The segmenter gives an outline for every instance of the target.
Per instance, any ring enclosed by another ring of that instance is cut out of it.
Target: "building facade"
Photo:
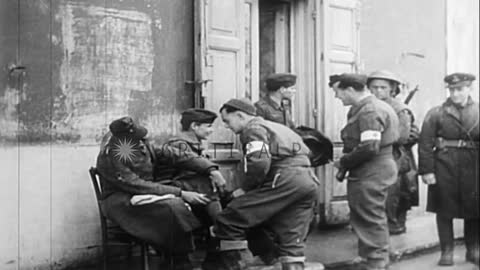
[[[271,72],[291,72],[297,74],[297,92],[294,102],[294,117],[297,124],[318,128],[335,141],[335,155],[341,155],[340,129],[345,124],[347,111],[327,86],[328,76],[333,73],[365,71],[394,65],[413,79],[419,66],[428,78],[419,77],[422,89],[412,104],[416,110],[432,105],[434,101],[426,101],[433,89],[441,89],[441,81],[446,69],[445,31],[433,31],[434,27],[446,24],[445,1],[424,1],[439,3],[432,12],[434,19],[410,12],[412,6],[423,5],[414,1],[332,0],[179,0],[172,1],[131,0],[2,1],[0,5],[0,68],[0,167],[2,171],[0,201],[3,206],[0,212],[0,264],[2,269],[60,269],[90,261],[99,253],[100,231],[97,207],[87,168],[94,165],[101,141],[113,119],[129,114],[148,128],[150,136],[158,142],[179,131],[179,112],[190,107],[203,107],[217,112],[223,102],[234,97],[248,97],[256,102],[264,93],[263,79]],[[335,182],[333,165],[326,165],[316,171],[322,182],[320,195],[320,222],[329,224],[348,223],[348,206],[346,202],[346,184]],[[216,150],[215,160],[222,164],[222,170],[235,186],[239,158],[238,143],[232,133],[217,119],[217,129],[209,142],[210,151]],[[389,27],[405,28],[401,24],[404,20],[423,28],[406,30],[391,49],[386,41]],[[409,53],[421,53],[431,62],[413,62]],[[391,20],[397,5],[402,6],[406,16]],[[419,38],[412,44],[409,31],[415,31]],[[379,10],[389,10],[383,17],[377,16]],[[423,38],[422,31],[427,31],[432,38]],[[225,146],[233,145],[233,156]]]

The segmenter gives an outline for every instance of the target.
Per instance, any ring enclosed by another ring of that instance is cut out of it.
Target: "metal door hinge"
[[[11,64],[7,66],[9,74],[10,75],[18,75],[23,73],[26,72],[26,67],[24,66],[18,66],[15,64]]]
[[[212,81],[211,79],[207,79],[205,80],[201,80],[191,81],[189,80],[185,81],[185,84],[191,85],[195,85],[195,86],[204,84],[210,81]]]

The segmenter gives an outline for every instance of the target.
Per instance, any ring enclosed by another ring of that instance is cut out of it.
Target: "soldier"
[[[187,154],[192,156],[196,156],[195,163],[203,167],[202,171],[211,168],[209,174],[202,174],[183,168],[169,166],[169,164],[158,164],[156,171],[156,178],[160,183],[173,185],[181,188],[182,190],[199,192],[206,195],[211,201],[204,206],[200,207],[193,206],[194,213],[206,223],[213,224],[217,214],[221,211],[221,207],[217,190],[222,191],[225,189],[226,182],[221,173],[217,170],[218,165],[210,161],[203,153],[202,141],[206,140],[209,135],[213,132],[212,124],[217,117],[216,113],[202,109],[188,109],[182,113],[181,122],[182,132],[177,136],[173,136],[168,140],[167,145],[175,149],[178,154]],[[205,209],[210,219],[205,218]]]
[[[383,70],[379,70],[370,74],[367,80],[367,85],[370,90],[376,97],[392,106],[399,119],[399,139],[393,146],[394,156],[398,170],[398,178],[396,183],[390,187],[388,191],[386,208],[389,230],[391,235],[406,233],[406,221],[407,211],[413,206],[418,205],[418,183],[416,166],[411,147],[417,143],[419,132],[418,128],[414,124],[414,115],[407,105],[399,101],[394,97],[400,93],[401,80],[396,75],[389,71]]]
[[[218,248],[215,252],[209,251],[203,265],[204,270],[244,269],[245,265],[244,259],[247,251],[246,234],[248,229],[261,224],[270,228],[277,237],[276,242],[278,246],[276,253],[282,265],[282,270],[293,270],[304,269],[304,241],[313,213],[313,207],[317,202],[318,182],[310,168],[310,162],[308,156],[309,151],[298,135],[290,129],[280,124],[265,120],[255,116],[255,107],[248,99],[232,99],[223,105],[220,110],[223,122],[235,133],[239,135],[243,146],[246,180],[242,188],[245,193],[234,198],[218,216],[214,232],[218,242]]]
[[[267,95],[257,102],[255,104],[257,115],[262,117],[267,120],[285,125],[292,129],[301,136],[303,140],[311,150],[310,155],[311,162],[314,167],[322,165],[328,162],[331,157],[333,151],[333,147],[331,141],[318,131],[309,127],[301,126],[296,128],[292,119],[291,110],[292,97],[295,93],[296,75],[287,73],[276,73],[268,76],[265,83],[268,92]],[[250,229],[247,235],[249,247],[253,254],[259,256],[266,265],[271,265],[275,263],[275,255],[271,252],[277,248],[272,240],[276,237],[273,232],[268,231],[264,228],[259,227]],[[316,219],[313,219],[310,227],[314,228]],[[315,208],[315,216],[317,214]]]
[[[183,191],[177,187],[165,185],[157,182],[154,177],[154,168],[156,164],[168,164],[168,166],[183,168],[194,171],[198,174],[207,175],[217,167],[213,165],[205,166],[198,163],[197,155],[191,155],[187,153],[180,153],[168,145],[160,148],[153,147],[145,137],[148,129],[136,124],[130,117],[123,117],[112,122],[109,127],[112,135],[97,157],[97,166],[103,186],[103,208],[107,217],[112,220],[133,236],[151,243],[154,248],[160,252],[170,253],[172,257],[171,265],[163,265],[161,269],[189,270],[193,268],[188,258],[188,252],[193,251],[191,232],[201,225],[198,220],[192,213],[185,202],[194,205],[206,204],[211,200],[204,194],[187,191]]]
[[[348,170],[347,196],[350,209],[350,223],[359,239],[358,246],[359,255],[362,260],[361,269],[387,269],[389,262],[389,237],[385,205],[388,187],[396,182],[397,168],[392,153],[392,146],[398,139],[398,118],[392,108],[386,103],[376,98],[365,88],[367,76],[356,74],[345,74],[331,76],[329,84],[335,92],[335,97],[341,100],[345,106],[352,106],[347,114],[348,122],[341,132],[341,137],[344,144],[344,155],[333,163],[341,171]],[[343,176],[339,176],[339,180],[343,182]]]
[[[291,112],[291,100],[296,91],[295,87],[296,81],[296,75],[285,73],[276,73],[266,77],[266,87],[268,92],[266,96],[254,104],[256,105],[257,115],[262,117],[267,120],[283,124],[293,129],[295,126],[292,119]]]
[[[470,95],[472,86],[475,76],[467,73],[454,73],[445,77],[444,80],[449,91],[449,98],[441,105],[433,108],[427,113],[422,126],[419,141],[419,172],[423,180],[428,186],[427,211],[436,213],[436,220],[441,249],[441,255],[438,265],[454,265],[453,256],[454,243],[452,218],[464,218],[464,237],[467,251],[466,260],[479,265],[479,237],[478,233],[479,225],[479,169],[478,165],[479,153],[479,103],[473,101]]]

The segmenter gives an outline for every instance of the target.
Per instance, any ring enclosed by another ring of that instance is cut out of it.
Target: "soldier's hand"
[[[336,168],[340,169],[341,167],[340,159],[335,159],[333,164],[335,168]]]
[[[181,198],[185,201],[190,204],[200,204],[204,205],[210,202],[210,199],[204,194],[199,193],[195,192],[185,191],[182,190],[181,194]]]
[[[416,125],[412,125],[410,130],[409,139],[412,140],[418,140],[420,134],[420,130],[419,129]]]
[[[215,171],[210,172],[210,177],[212,184],[213,191],[216,192],[218,191],[223,192],[225,188],[226,184],[226,181],[223,176],[218,170],[213,170]]]
[[[435,175],[434,173],[427,173],[429,174],[425,174],[420,177],[422,177],[422,181],[426,184],[428,185],[432,185],[436,184],[436,180]]]

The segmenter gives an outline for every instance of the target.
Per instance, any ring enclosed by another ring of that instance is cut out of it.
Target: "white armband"
[[[269,146],[265,143],[262,141],[252,141],[246,144],[246,155],[250,154],[254,152],[260,151],[262,153],[266,153],[264,154],[270,155],[269,148]]]
[[[380,131],[372,130],[365,130],[367,131],[363,131],[360,136],[360,140],[361,142],[373,140],[378,141],[382,140],[381,139],[381,133]]]

